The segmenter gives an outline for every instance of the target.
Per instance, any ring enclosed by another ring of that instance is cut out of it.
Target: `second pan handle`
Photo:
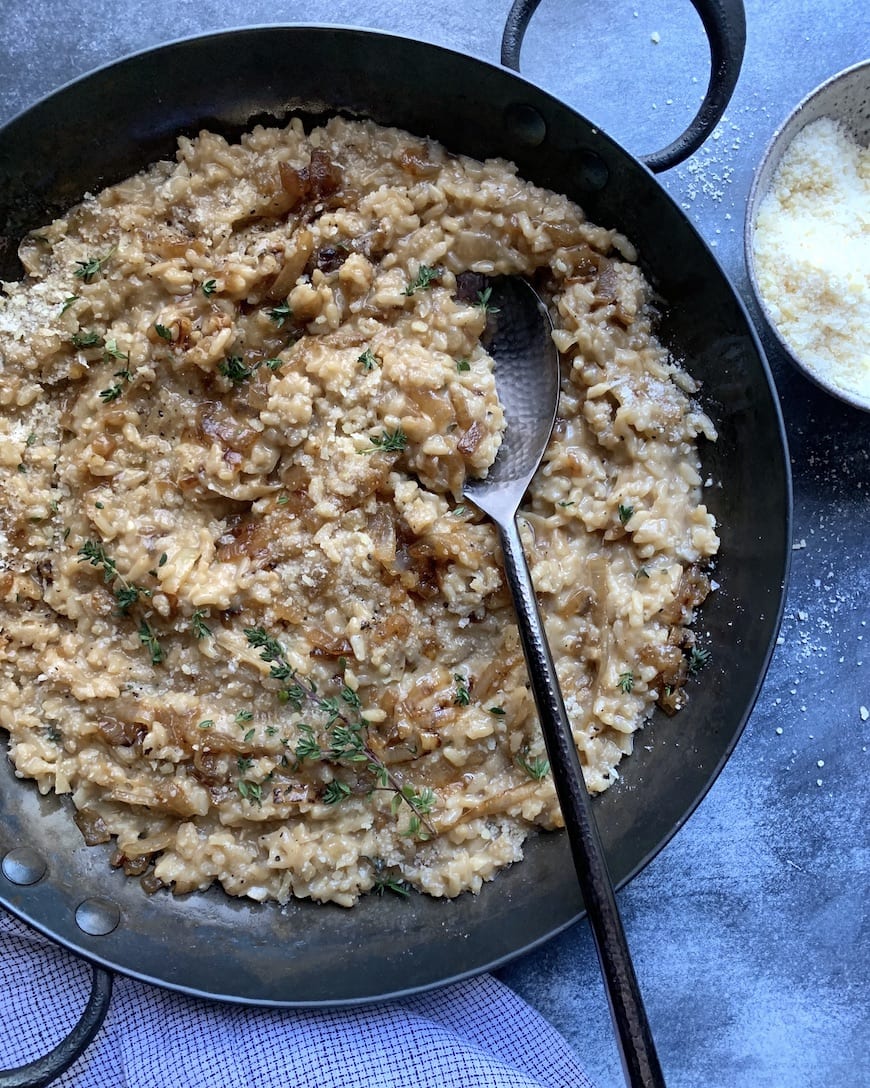
[[[746,44],[746,20],[743,0],[691,0],[701,19],[710,46],[711,68],[707,90],[697,113],[683,133],[668,146],[657,152],[639,158],[655,173],[669,169],[686,159],[700,147],[719,122],[731,98],[740,72]],[[518,71],[522,42],[529,22],[542,0],[514,0],[506,21],[502,41],[501,60],[504,65]]]
[[[22,1066],[0,1070],[0,1088],[45,1088],[71,1066],[90,1044],[102,1025],[110,1004],[112,992],[112,974],[92,964],[92,987],[84,1012],[71,1032],[49,1053]]]

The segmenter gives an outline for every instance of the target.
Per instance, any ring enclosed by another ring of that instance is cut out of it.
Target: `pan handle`
[[[0,1088],[45,1088],[70,1067],[91,1043],[101,1026],[108,1010],[112,993],[112,974],[92,964],[93,974],[91,992],[83,1014],[73,1030],[49,1053],[25,1065],[0,1071]]]
[[[736,85],[744,55],[746,40],[745,10],[743,0],[691,0],[701,19],[710,45],[711,68],[708,86],[699,110],[684,132],[663,150],[639,158],[651,171],[658,173],[677,165],[695,152],[712,132],[724,113]],[[542,0],[515,0],[506,20],[502,41],[501,59],[503,65],[518,71],[522,43],[529,21]]]

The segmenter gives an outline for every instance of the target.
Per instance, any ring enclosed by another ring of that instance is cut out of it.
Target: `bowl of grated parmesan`
[[[870,411],[870,117],[870,60],[840,71],[809,94],[778,129],[761,160],[748,199],[744,236],[747,272],[758,306],[787,355],[810,379],[830,393],[863,410]]]

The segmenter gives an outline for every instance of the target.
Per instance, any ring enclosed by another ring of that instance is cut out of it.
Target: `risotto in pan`
[[[229,894],[261,900],[303,897],[349,905],[369,890],[414,888],[439,897],[473,890],[520,856],[530,830],[561,823],[492,525],[461,495],[465,477],[485,475],[503,439],[503,415],[482,334],[492,315],[487,277],[511,273],[532,278],[550,306],[565,371],[555,435],[522,511],[522,531],[589,790],[605,790],[653,706],[680,709],[686,675],[706,658],[688,628],[710,585],[704,569],[718,548],[714,520],[703,504],[697,442],[716,439],[712,424],[692,400],[697,386],[653,336],[647,286],[624,236],[590,223],[570,200],[529,184],[505,161],[476,162],[396,130],[335,118],[321,128],[256,128],[234,145],[211,133],[180,141],[177,157],[92,196],[25,240],[19,251],[26,275],[0,295],[0,720],[17,774],[70,799],[87,843],[114,841],[112,861],[152,890],[166,885],[181,894],[219,882]]]

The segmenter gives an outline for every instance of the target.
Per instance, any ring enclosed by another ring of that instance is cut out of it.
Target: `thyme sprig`
[[[633,505],[623,504],[618,505],[618,515],[620,523],[625,526],[635,513]]]
[[[96,257],[89,257],[82,261],[77,261],[74,263],[78,266],[74,272],[74,276],[80,279],[86,284],[91,283],[101,272],[105,264],[113,254],[115,250],[111,250],[106,256],[100,258]]]
[[[87,539],[78,550],[79,562],[87,562],[97,569],[102,571],[104,584],[111,587],[120,613],[127,616],[132,608],[143,597],[147,598],[152,596],[152,591],[129,581],[118,571],[116,563],[106,552],[102,543]],[[148,650],[153,664],[160,664],[164,659],[164,653],[157,637],[147,620],[143,618],[138,629],[140,643]]]
[[[377,435],[370,437],[371,447],[362,451],[364,453],[370,453],[378,450],[384,452],[401,452],[406,448],[408,440],[407,436],[402,428],[398,427],[396,430],[391,432],[384,429],[381,435]]]
[[[477,297],[473,305],[483,310],[484,313],[491,313],[495,314],[500,312],[499,308],[491,304],[492,287],[490,286],[478,292]]]
[[[99,396],[105,403],[109,403],[119,398],[123,393],[125,384],[131,381],[132,375],[129,369],[125,368],[114,372],[114,376],[120,380],[100,391]]]
[[[255,361],[252,366],[245,366],[242,356],[230,356],[218,364],[218,369],[221,374],[229,379],[232,384],[237,385],[249,379],[261,365],[265,365],[273,372],[280,368],[282,360],[275,358]]]
[[[289,662],[282,644],[262,627],[245,627],[244,633],[249,646],[260,650],[260,658],[270,664],[270,677],[282,683],[277,698],[300,714],[309,707],[326,716],[325,735],[318,736],[314,726],[304,722],[299,725],[300,734],[295,751],[297,759],[319,761],[335,764],[363,764],[374,777],[378,788],[392,790],[394,794],[391,808],[395,815],[405,803],[412,810],[408,826],[402,834],[427,838],[436,831],[428,817],[434,808],[435,796],[432,790],[427,788],[419,792],[412,786],[400,781],[372,749],[367,740],[368,722],[360,715],[361,701],[356,691],[345,684],[337,696],[325,696],[319,692],[314,681],[307,677],[301,677]],[[326,804],[337,804],[350,795],[350,787],[336,779],[324,790],[323,799]]]
[[[437,266],[430,266],[421,264],[414,280],[409,283],[402,293],[406,296],[412,296],[417,290],[429,288],[433,282],[437,282],[442,277],[442,269]]]
[[[550,770],[550,766],[549,761],[543,758],[531,757],[529,751],[528,747],[524,747],[515,757],[517,765],[531,778],[536,781],[540,781],[547,776]]]

